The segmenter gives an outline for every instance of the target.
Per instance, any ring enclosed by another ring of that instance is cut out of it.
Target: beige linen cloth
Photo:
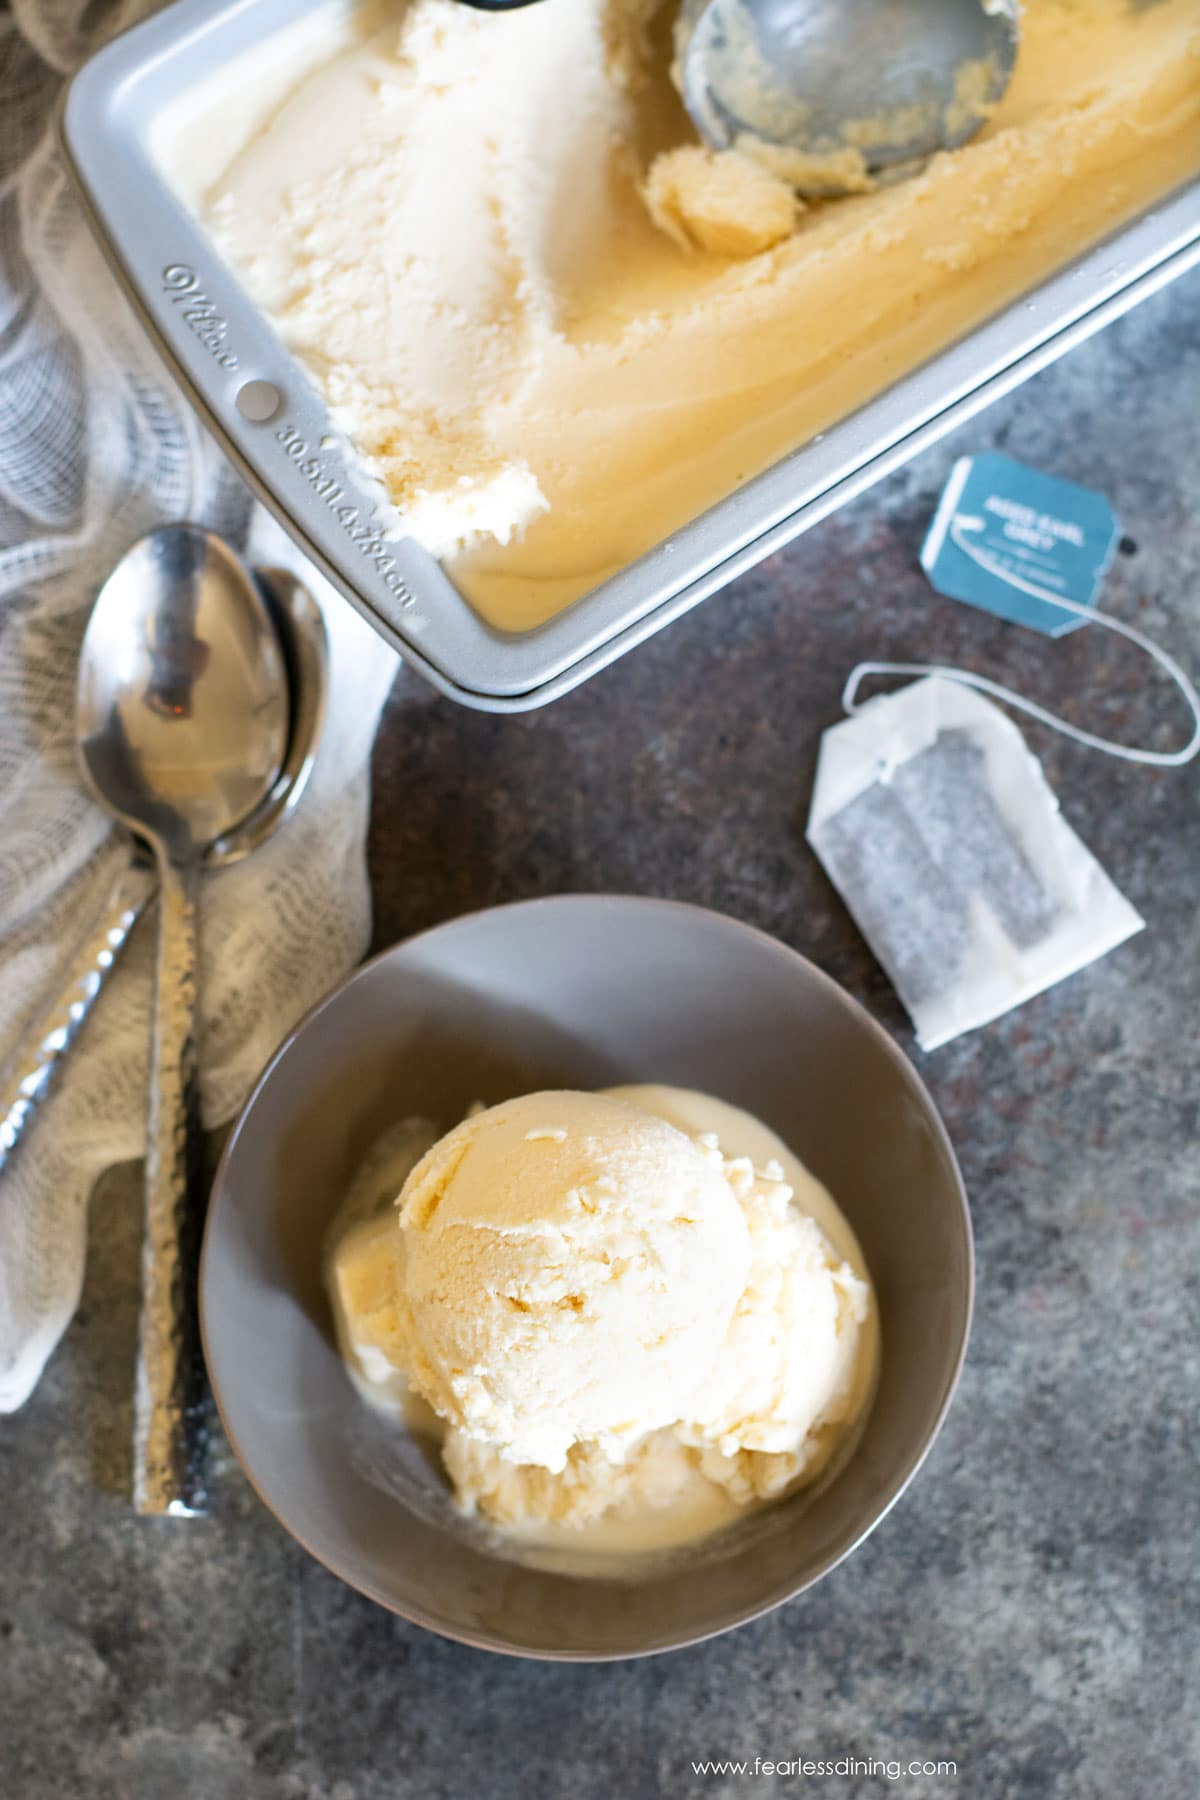
[[[90,603],[104,574],[138,535],[164,519],[197,518],[245,542],[257,560],[290,563],[322,599],[331,642],[331,710],[311,784],[295,815],[255,857],[207,880],[201,911],[202,1079],[206,1122],[228,1119],[287,1028],[363,954],[370,931],[365,855],[371,738],[397,663],[381,641],[305,567],[222,461],[162,369],[114,284],[78,212],[47,130],[62,79],[101,42],[154,7],[135,0],[0,0],[0,1067],[105,900],[127,851],[82,787],[75,766],[72,719],[76,655]],[[0,1181],[0,1412],[26,1401],[77,1305],[82,1280],[89,1194],[106,1167],[142,1154],[155,935],[153,910],[142,921],[75,1047],[60,1081]]]

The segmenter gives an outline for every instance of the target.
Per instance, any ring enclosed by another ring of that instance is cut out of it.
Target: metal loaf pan
[[[474,614],[438,562],[411,539],[387,541],[380,528],[381,490],[357,471],[311,382],[243,291],[156,163],[151,140],[167,109],[251,53],[269,58],[270,40],[303,18],[350,0],[181,0],[103,48],[73,79],[61,110],[60,134],[66,162],[111,265],[180,384],[232,460],[306,554],[391,645],[440,690],[473,707],[494,711],[529,710],[569,690],[1200,260],[1200,179],[1176,192],[863,407],[744,486],[551,620],[522,634],[497,631]]]

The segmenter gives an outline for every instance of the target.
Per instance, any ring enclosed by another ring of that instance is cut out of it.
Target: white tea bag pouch
[[[996,705],[960,681],[933,676],[867,702],[823,737],[806,836],[913,1018],[919,1042],[926,1051],[998,1016],[1091,962],[1141,929],[1143,922],[1063,818],[1040,766],[1017,728]]]
[[[1115,633],[1149,655],[1185,700],[1194,726],[1186,744],[1172,751],[1120,744],[1088,732],[980,674],[937,664],[862,663],[851,673],[842,698],[848,718],[823,735],[807,837],[909,1011],[925,1050],[989,1021],[1097,959],[1144,924],[1064,820],[1039,763],[990,696],[1089,747],[1126,761],[1179,768],[1200,753],[1200,696],[1179,663],[1145,634],[1092,605],[1119,532],[1104,496],[992,453],[956,462],[922,551],[922,564],[938,591],[1055,637],[1086,622]],[[900,691],[861,703],[856,697],[863,679],[877,675],[923,677]]]

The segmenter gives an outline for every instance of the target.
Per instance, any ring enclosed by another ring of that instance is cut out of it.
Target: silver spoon
[[[26,1030],[0,1082],[0,1176],[9,1165],[120,958],[136,923],[157,891],[157,872],[149,848],[134,838],[130,856],[98,918],[72,954],[58,992]],[[311,773],[327,701],[328,647],[322,613],[309,592],[288,569],[260,567],[252,572],[278,633],[288,676],[289,702],[288,744],[278,777],[262,801],[238,827],[209,846],[202,863],[206,872],[243,859],[269,838],[298,803]]]
[[[714,149],[730,148],[741,136],[812,159],[810,169],[796,162],[795,186],[808,194],[834,194],[862,184],[862,175],[900,174],[937,151],[962,144],[979,129],[1009,85],[1020,39],[1017,0],[684,0],[676,27],[674,76],[697,131]]]
[[[205,854],[260,806],[279,776],[287,741],[287,673],[276,632],[259,591],[227,545],[195,525],[171,525],[150,533],[127,554],[97,595],[81,650],[75,714],[82,769],[100,804],[152,849],[159,877],[159,949],[146,1158],[146,1211],[134,1453],[134,1499],[139,1512],[191,1515],[204,1510],[206,1495],[198,1419],[204,1390],[194,1289],[202,1213],[202,1152],[196,1084],[196,894]]]

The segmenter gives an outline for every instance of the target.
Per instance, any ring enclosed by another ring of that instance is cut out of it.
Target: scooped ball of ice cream
[[[708,1384],[748,1276],[751,1252],[748,1225],[716,1151],[636,1106],[599,1095],[548,1091],[521,1097],[469,1118],[438,1142],[413,1170],[400,1196],[406,1279],[400,1319],[410,1377],[443,1418],[511,1460],[561,1471],[573,1444],[595,1440],[612,1456],[644,1433],[689,1415],[689,1402]]]

